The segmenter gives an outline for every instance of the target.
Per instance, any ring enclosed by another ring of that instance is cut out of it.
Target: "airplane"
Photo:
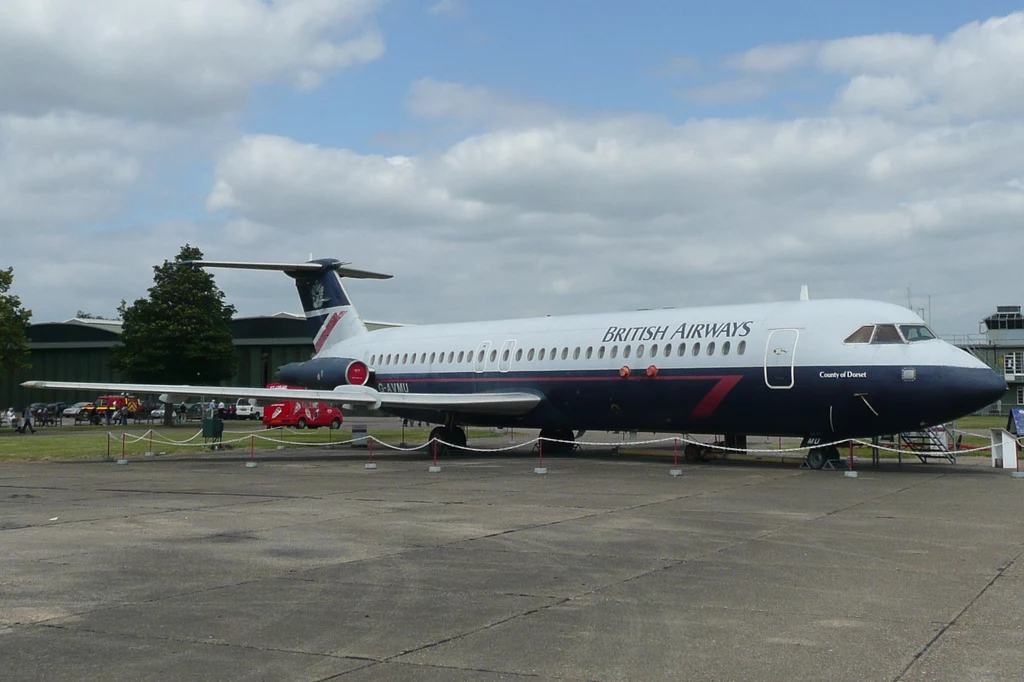
[[[917,430],[971,414],[1001,397],[1007,388],[1003,378],[974,356],[942,340],[912,311],[884,302],[847,299],[793,301],[394,327],[368,331],[345,289],[341,278],[388,279],[390,275],[356,269],[337,259],[323,258],[301,263],[190,262],[182,266],[281,271],[293,279],[315,344],[312,359],[279,367],[279,381],[302,389],[209,386],[26,381],[24,387],[159,393],[165,402],[187,395],[322,401],[379,410],[404,418],[438,424],[429,437],[451,446],[466,446],[465,426],[537,428],[549,451],[569,447],[586,430],[726,434],[726,443],[742,447],[748,434],[801,437],[813,469],[840,457],[834,442]],[[704,452],[687,445],[686,458],[695,460]]]

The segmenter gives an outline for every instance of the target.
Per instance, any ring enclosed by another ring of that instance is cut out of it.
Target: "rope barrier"
[[[727,453],[746,454],[787,454],[850,443],[891,453],[913,455],[916,451],[910,448],[896,448],[854,438],[846,438],[829,442],[810,444],[787,448],[738,448],[696,440],[683,436],[675,436],[625,442],[617,441],[583,441],[536,437],[522,442],[500,447],[486,448],[450,443],[438,438],[428,440],[421,444],[401,446],[390,444],[372,435],[360,436],[348,439],[328,442],[310,442],[285,440],[283,434],[273,437],[250,431],[233,431],[228,433],[240,434],[237,438],[217,440],[220,445],[250,441],[251,446],[258,440],[279,445],[290,445],[306,447],[333,447],[368,441],[374,442],[385,448],[400,452],[417,452],[430,447],[432,443],[459,451],[482,453],[503,453],[531,447],[541,441],[560,444],[599,447],[637,447],[672,443],[675,449],[680,442]],[[143,435],[120,433],[123,443],[132,444],[149,439],[150,443],[183,447],[209,447],[209,443],[192,442],[203,436],[201,430],[185,440],[174,440],[150,428]],[[981,452],[993,449],[991,444],[971,448],[960,451]],[[1016,440],[1024,448],[1024,435]],[[302,432],[288,429],[290,433],[298,435]],[[108,432],[108,437],[117,437],[114,433]],[[980,435],[970,434],[981,439]]]

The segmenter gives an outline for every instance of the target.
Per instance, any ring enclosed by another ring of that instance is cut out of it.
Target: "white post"
[[[1017,458],[1016,439],[1006,429],[996,428],[990,429],[991,435],[991,450],[992,466],[996,468],[1000,466],[1005,469],[1017,470]]]

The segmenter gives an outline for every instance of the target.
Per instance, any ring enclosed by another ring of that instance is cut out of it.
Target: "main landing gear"
[[[545,452],[552,454],[571,453],[575,447],[575,437],[571,429],[544,428],[540,431],[539,436],[543,441],[543,448]]]
[[[811,448],[806,456],[805,461],[809,468],[817,470],[824,468],[827,462],[841,459],[841,455],[838,449],[834,444],[829,446]]]
[[[437,450],[438,454],[447,454],[456,448],[465,448],[467,443],[467,437],[465,431],[460,427],[453,424],[449,425],[436,427],[430,432],[430,440],[437,439]],[[430,448],[434,447],[432,442]]]

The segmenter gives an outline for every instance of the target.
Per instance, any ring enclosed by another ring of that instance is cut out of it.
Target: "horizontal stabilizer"
[[[192,265],[205,268],[221,268],[278,271],[289,273],[310,273],[332,271],[336,272],[339,276],[360,279],[390,279],[393,275],[346,267],[349,263],[333,260],[325,262],[290,263],[253,262],[214,261],[206,260],[202,261],[183,261],[183,264]]]

